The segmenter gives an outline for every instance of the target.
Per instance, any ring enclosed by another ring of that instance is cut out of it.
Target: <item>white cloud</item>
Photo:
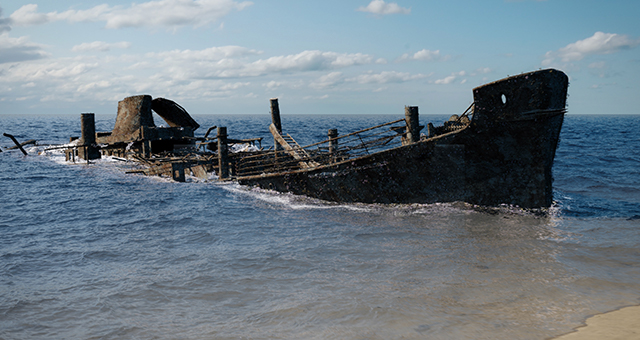
[[[31,79],[39,80],[45,78],[59,78],[66,79],[70,78],[75,77],[88,72],[98,67],[98,63],[72,62],[68,64],[56,63],[52,64],[48,67],[43,68],[39,69],[30,75]]]
[[[474,73],[470,74],[473,76],[480,74],[487,74],[492,72],[493,70],[491,68],[487,67],[483,68],[481,68],[477,69]]]
[[[444,78],[440,79],[434,81],[435,84],[439,84],[444,85],[453,83],[458,77],[465,76],[467,72],[463,71],[459,71],[461,72],[455,72],[451,74],[451,75]]]
[[[219,61],[218,66],[210,71],[207,76],[212,77],[224,78],[231,77],[250,77],[278,73],[286,73],[327,70],[347,67],[356,65],[369,64],[374,61],[372,56],[359,53],[351,54],[342,54],[334,52],[325,52],[314,50],[312,51],[304,51],[298,54],[282,56],[277,56],[248,63],[237,60],[226,59]]]
[[[139,69],[149,68],[164,69],[178,79],[188,79],[193,78],[202,79],[256,77],[271,74],[290,74],[299,72],[332,70],[351,66],[374,63],[372,56],[359,53],[347,54],[333,52],[311,51],[304,51],[297,54],[278,56],[252,61],[247,58],[262,52],[237,46],[225,46],[223,47],[214,47],[203,50],[179,50],[157,53],[149,53],[145,55],[145,60],[140,60],[132,65]]]
[[[596,32],[593,36],[570,44],[556,51],[550,51],[545,54],[545,58],[542,63],[545,66],[552,64],[558,59],[566,63],[575,61],[579,61],[590,55],[605,54],[609,54],[617,52],[621,50],[633,48],[640,45],[640,39],[632,39],[626,35],[613,34],[611,33]]]
[[[274,89],[279,87],[283,85],[281,84],[283,83],[272,80],[267,83],[263,84],[263,86],[269,89]]]
[[[83,53],[71,58],[49,58],[22,63],[0,64],[0,88],[4,89],[0,99],[15,100],[21,96],[32,101],[64,101],[69,102],[90,100],[108,102],[116,101],[133,94],[148,93],[157,96],[165,96],[182,100],[192,99],[196,101],[239,98],[256,90],[256,86],[267,89],[285,86],[290,89],[330,87],[344,81],[338,70],[352,66],[375,63],[375,57],[358,53],[351,54],[319,51],[305,51],[295,54],[258,59],[262,52],[238,46],[223,46],[197,50],[175,50],[155,53],[114,55]],[[98,50],[114,46],[104,43],[96,42],[77,46],[76,50]],[[330,71],[327,75],[310,82],[304,74],[308,72],[313,76],[315,71]],[[256,85],[250,83],[245,78],[268,76]],[[6,46],[7,39],[16,43],[5,34],[0,36],[0,46]],[[29,45],[24,37],[19,45]],[[5,54],[0,53],[0,58],[5,58]],[[116,46],[125,47],[124,43]]]
[[[305,100],[324,100],[329,98],[329,95],[325,94],[326,95],[316,96],[306,96],[301,99]]]
[[[450,59],[452,57],[449,55],[444,55],[446,56],[441,55],[440,50],[433,51],[424,49],[413,54],[404,54],[397,60],[400,61],[412,60],[425,61],[445,61]]]
[[[318,89],[330,88],[344,82],[344,80],[342,72],[332,72],[328,74],[323,76],[321,76],[318,80],[311,82],[310,87]]]
[[[17,62],[40,59],[48,57],[50,55],[44,51],[44,46],[42,45],[29,42],[27,37],[11,38],[7,32],[0,33],[0,64],[5,63]]]
[[[10,15],[11,23],[18,26],[25,26],[42,24],[47,22],[51,20],[47,14],[37,13],[38,4],[28,4],[23,6]]]
[[[134,78],[124,71],[122,76],[106,68],[111,67],[109,60],[85,56],[76,58],[44,59],[12,64],[4,67],[0,66],[0,71],[3,75],[0,79],[0,86],[15,87],[21,84],[26,84],[20,93],[14,92],[14,96],[28,97],[33,101],[64,101],[69,102],[89,99],[94,100],[108,100],[121,99],[121,88],[132,83],[132,79],[124,80],[124,77]]]
[[[219,87],[220,90],[236,90],[242,87],[245,87],[250,85],[250,83],[248,82],[237,82],[233,83],[227,83]]]
[[[230,46],[213,47],[200,50],[176,50],[154,53],[150,53],[146,54],[146,57],[159,59],[169,63],[180,62],[178,63],[191,62],[206,62],[219,61],[230,58],[237,58],[252,55],[257,55],[263,53],[260,51],[254,50],[239,46],[229,45]]]
[[[405,8],[401,7],[396,3],[386,3],[382,0],[374,0],[369,3],[369,5],[365,7],[362,6],[357,9],[358,11],[367,12],[379,15],[396,14],[410,14],[411,10],[410,8]]]
[[[429,77],[431,75],[419,74],[415,74],[403,72],[389,71],[384,71],[379,73],[369,73],[360,75],[354,78],[347,79],[350,81],[354,81],[363,84],[377,83],[379,84],[394,83],[398,83],[421,79]]]
[[[436,84],[449,84],[453,82],[456,78],[456,76],[452,75],[449,76],[442,79],[439,79],[434,82]]]
[[[126,49],[130,47],[132,43],[126,42],[109,43],[101,41],[96,41],[89,43],[84,43],[74,46],[72,49],[73,52],[77,52],[96,51],[105,52],[115,48],[120,49]]]
[[[90,91],[90,90],[103,89],[110,87],[112,85],[109,81],[103,80],[100,81],[87,83],[82,85],[78,87],[78,92],[82,92],[82,93]]]
[[[265,59],[250,60],[250,57],[261,54],[262,52],[238,46],[224,46],[222,47],[213,47],[202,50],[177,50],[155,53],[148,53],[143,56],[127,60],[127,69],[146,70],[161,70],[176,80],[203,79],[241,78],[280,74],[294,74],[300,72],[320,71],[333,70],[353,66],[374,63],[374,57],[359,53],[351,54],[317,51],[304,51],[297,54],[270,57]],[[122,58],[131,58],[126,56]]]
[[[69,10],[61,12],[38,13],[38,5],[32,4],[24,5],[9,16],[14,25],[23,26],[36,25],[54,21],[83,22],[105,22],[105,27],[115,29],[127,27],[176,27],[189,25],[202,26],[215,22],[235,10],[239,11],[251,6],[252,2],[238,2],[230,0],[156,0],[137,4],[133,3],[130,7],[116,6],[111,6],[104,4],[96,6],[87,10]]]

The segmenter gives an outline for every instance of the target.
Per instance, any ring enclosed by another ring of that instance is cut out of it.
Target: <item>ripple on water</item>
[[[14,152],[0,153],[0,185],[3,189],[0,228],[0,338],[146,338],[169,339],[253,338],[257,339],[450,338],[541,339],[568,332],[587,316],[638,301],[640,259],[637,222],[640,212],[638,155],[638,118],[567,117],[554,168],[555,205],[543,214],[507,206],[488,209],[460,203],[417,205],[338,204],[228,184],[195,181],[179,184],[163,179],[124,174],[130,164],[107,159],[93,164],[68,164],[57,154],[24,157]],[[323,138],[328,128],[337,128],[343,133],[398,117],[297,117],[282,118],[290,133],[310,142]],[[28,119],[2,120],[10,130],[43,137],[53,143],[64,143],[70,134],[79,134],[79,118],[46,118],[32,126]],[[267,129],[269,117],[199,116],[201,126],[227,126],[238,138],[263,137],[266,145],[272,139]],[[114,117],[98,120],[102,131],[111,129]],[[612,133],[592,134],[594,123]],[[306,133],[299,126],[317,130]],[[425,121],[440,119],[426,116]]]

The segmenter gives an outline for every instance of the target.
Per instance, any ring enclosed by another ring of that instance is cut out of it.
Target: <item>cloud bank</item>
[[[73,52],[84,52],[95,51],[104,52],[109,51],[112,49],[126,49],[130,47],[132,43],[126,42],[109,43],[101,41],[96,41],[89,43],[84,43],[74,46],[72,49]]]
[[[50,55],[43,50],[43,45],[32,43],[28,41],[27,37],[13,38],[9,37],[8,33],[6,32],[0,34],[0,64],[41,59],[45,58]]]
[[[328,51],[308,50],[293,54],[258,58],[263,52],[239,46],[224,46],[195,50],[175,50],[134,55],[124,54],[119,56],[83,53],[73,57],[53,59],[41,53],[38,45],[30,44],[23,38],[14,40],[4,33],[0,38],[0,63],[30,59],[43,59],[26,62],[19,62],[0,68],[0,88],[5,88],[5,95],[9,96],[19,89],[18,84],[31,84],[28,88],[22,88],[20,97],[41,101],[79,101],[90,97],[95,100],[108,101],[118,100],[132,93],[160,93],[177,97],[204,100],[215,98],[227,98],[249,92],[236,90],[253,85],[253,80],[265,76],[271,78],[282,75],[289,78],[285,83],[292,86],[317,88],[327,88],[344,80],[338,70],[360,65],[374,64],[378,61],[373,56],[359,53],[341,53]],[[97,41],[74,46],[73,50],[77,52],[94,51],[104,51],[114,48],[128,48],[129,42],[109,43]],[[313,80],[305,80],[303,73],[330,71],[330,75],[321,79],[315,84]],[[274,82],[266,88],[275,88],[282,84]],[[12,48],[13,53],[4,53]]]
[[[391,71],[384,71],[379,73],[369,73],[358,76],[354,78],[349,79],[350,81],[354,81],[361,84],[368,84],[372,83],[379,84],[395,83],[399,83],[426,78],[430,76],[425,74],[415,74],[403,72]]]
[[[79,22],[105,22],[105,28],[115,29],[129,27],[176,27],[189,25],[202,26],[215,22],[235,10],[240,11],[252,5],[252,1],[238,2],[230,0],[159,0],[140,3],[132,3],[130,7],[116,6],[110,6],[106,4],[99,5],[87,10],[69,10],[62,12],[39,13],[37,4],[27,4],[15,11],[9,18],[12,24],[18,26],[25,26],[38,25],[56,21]]]
[[[590,55],[607,54],[611,54],[626,49],[630,49],[640,45],[640,39],[631,39],[629,36],[609,33],[596,32],[593,36],[570,44],[556,51],[550,51],[545,54],[542,64],[546,66],[550,65],[556,61],[559,60],[565,63],[579,61]]]

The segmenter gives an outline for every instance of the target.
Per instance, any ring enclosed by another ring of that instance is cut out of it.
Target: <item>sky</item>
[[[640,0],[439,0],[316,0],[312,1],[276,0],[160,0],[146,1],[84,0],[28,1],[0,0],[0,114],[78,114],[85,112],[116,115],[118,101],[128,96],[147,94],[176,101],[192,114],[269,114],[269,98],[279,98],[281,114],[404,114],[404,105],[418,106],[421,115],[462,113],[472,101],[472,88],[511,75],[547,68],[563,70],[570,78],[568,114],[640,114],[638,99],[640,92]]]

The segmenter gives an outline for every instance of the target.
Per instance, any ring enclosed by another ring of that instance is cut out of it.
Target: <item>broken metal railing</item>
[[[397,120],[337,137],[338,142],[337,153],[343,155],[348,155],[348,158],[355,158],[367,155],[398,146],[390,142],[398,138],[399,143],[406,132],[405,118]],[[395,126],[389,126],[401,122],[404,124]],[[381,129],[385,127],[389,127],[386,129]]]
[[[270,152],[241,153],[230,155],[233,160],[235,176],[240,177],[258,175],[265,173],[271,173],[291,171],[303,168],[316,167],[368,155],[401,145],[406,132],[405,119],[399,119],[394,121],[335,137],[316,143],[300,147],[290,135],[286,134],[282,137],[284,143],[291,145],[291,149],[268,151]]]

